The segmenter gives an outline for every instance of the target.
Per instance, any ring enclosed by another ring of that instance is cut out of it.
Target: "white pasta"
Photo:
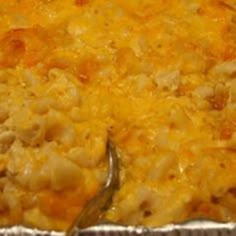
[[[52,158],[51,156],[46,164],[46,167],[50,178],[50,182],[52,189],[57,190],[61,190],[66,188],[70,188],[74,186],[78,185],[81,179],[81,172],[78,166],[77,166],[71,162],[65,159],[60,157],[52,156]],[[73,181],[70,180],[74,179],[73,180]]]
[[[219,77],[227,75],[232,75],[235,71],[236,73],[236,61],[232,60],[234,61],[223,62],[219,64],[218,64],[214,67],[212,68],[210,72],[213,76],[218,77],[218,79],[220,79]]]
[[[26,145],[32,146],[36,146],[42,144],[45,138],[45,125],[44,121],[40,121],[40,122],[30,124],[30,126],[28,127],[21,128],[17,129],[17,135],[20,140]]]
[[[156,75],[155,82],[160,89],[168,89],[169,91],[173,91],[177,90],[178,86],[179,86],[179,82],[180,72],[177,70],[172,70],[174,71],[168,70],[163,70],[165,71],[161,71]]]
[[[0,153],[5,153],[7,150],[8,152],[8,150],[15,140],[15,136],[14,132],[10,131],[6,131],[0,134]]]

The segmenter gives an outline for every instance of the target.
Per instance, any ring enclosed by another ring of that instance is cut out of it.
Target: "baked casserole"
[[[108,131],[119,153],[121,167],[120,180],[121,184],[106,215],[107,220],[125,224],[155,226],[197,218],[205,218],[226,221],[236,221],[236,0],[7,0],[0,0],[0,221],[1,225],[25,224],[45,229],[65,230],[86,205],[97,193],[106,179],[107,169],[105,153]]]

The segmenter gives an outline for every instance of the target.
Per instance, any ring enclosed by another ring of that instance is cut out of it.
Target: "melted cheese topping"
[[[106,179],[106,166],[105,149],[108,132],[116,146],[120,156],[121,172],[121,185],[105,218],[116,222],[137,225],[156,226],[200,217],[228,221],[236,220],[236,61],[236,2],[232,0],[94,0],[0,0],[0,221],[2,225],[11,224],[27,224],[46,229],[65,230],[88,202],[97,192]]]

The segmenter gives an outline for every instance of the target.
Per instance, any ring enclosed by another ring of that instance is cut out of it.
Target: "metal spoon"
[[[108,140],[107,145],[107,150],[106,154],[108,157],[109,164],[108,165],[108,175],[107,180],[104,186],[101,190],[88,204],[82,211],[79,216],[72,225],[67,232],[66,236],[74,236],[79,234],[79,230],[90,226],[95,225],[101,221],[104,214],[111,204],[114,193],[119,187],[119,178],[118,157],[115,148],[110,140]]]

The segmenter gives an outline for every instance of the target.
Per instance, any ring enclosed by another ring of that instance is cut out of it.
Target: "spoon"
[[[78,218],[74,222],[67,232],[66,236],[74,236],[79,234],[79,230],[91,226],[100,223],[105,212],[109,207],[112,201],[113,196],[115,192],[119,186],[119,178],[118,157],[114,146],[109,139],[107,143],[107,148],[106,155],[108,158],[109,163],[108,164],[108,173],[107,180],[105,184],[101,190],[88,204],[82,211]]]

